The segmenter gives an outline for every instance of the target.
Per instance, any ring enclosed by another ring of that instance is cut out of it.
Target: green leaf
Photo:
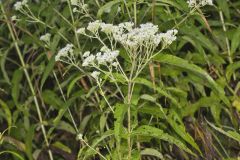
[[[174,118],[178,120],[176,120],[174,121],[172,117],[168,116],[167,120],[168,122],[177,134],[188,143],[193,147],[202,155],[202,154],[199,147],[198,146],[190,134],[186,132],[185,127],[183,124],[183,123],[179,116],[178,118],[178,114],[176,114],[173,110],[172,113],[173,115],[174,113]]]
[[[12,125],[12,115],[10,110],[8,106],[5,102],[0,99],[0,105],[3,109],[5,113],[5,119],[7,120],[8,126],[9,127],[13,126]]]
[[[74,102],[75,98],[73,98],[69,99],[65,104],[64,102],[64,105],[60,107],[62,108],[58,110],[58,115],[54,118],[53,122],[54,126],[57,126],[65,113],[71,104]]]
[[[142,126],[141,126],[134,131],[133,130],[132,135],[144,136],[149,137],[160,139],[176,145],[181,149],[182,149],[187,152],[191,154],[196,156],[186,145],[179,140],[166,133],[163,132],[163,130],[153,127],[145,125],[144,125]]]
[[[62,143],[63,142],[58,141],[56,143],[55,141],[52,145],[55,147],[59,148],[61,150],[71,154],[71,152],[72,152],[70,148]]]
[[[117,103],[116,108],[114,112],[114,117],[116,120],[114,122],[114,134],[116,138],[118,143],[120,143],[120,136],[122,132],[121,132],[123,129],[123,121],[125,114],[127,111],[128,107],[124,104],[118,104]]]
[[[203,97],[199,99],[196,103],[188,105],[189,106],[184,107],[181,111],[182,118],[183,117],[189,116],[191,115],[193,116],[196,111],[201,107],[211,107],[213,105],[219,106],[220,104],[219,105],[219,100],[212,96],[208,97]]]
[[[104,12],[108,12],[110,10],[112,9],[110,8],[114,7],[112,6],[117,4],[120,3],[120,0],[114,0],[112,1],[111,1],[102,6],[98,11],[97,16],[98,18],[102,18],[101,17]]]
[[[83,76],[81,75],[79,76],[78,76],[71,81],[68,87],[67,92],[67,93],[68,98],[76,82],[80,80]]]
[[[42,95],[44,102],[50,105],[51,105],[56,109],[57,109],[63,105],[64,104],[63,102],[59,97],[59,96],[52,91],[50,90],[45,90],[42,94]]]
[[[21,156],[21,155],[16,152],[12,151],[2,151],[1,153],[0,151],[0,155],[5,154],[11,154],[18,158],[18,159],[23,160],[25,159]]]
[[[229,6],[227,0],[216,0],[216,1],[218,5],[220,10],[223,11],[224,15],[228,18],[226,19],[230,19],[230,13]]]
[[[156,0],[157,3],[161,3],[170,5],[180,10],[182,10],[187,11],[188,7],[187,9],[187,4],[185,1],[185,4],[181,3],[182,4],[179,3],[175,0],[176,1],[164,0]]]
[[[8,52],[8,49],[5,53],[1,54],[0,55],[0,68],[3,74],[3,77],[5,81],[9,84],[11,84],[9,78],[5,65],[6,65],[6,61]],[[2,53],[1,50],[0,53]]]
[[[239,41],[240,33],[240,27],[237,29],[236,30],[233,35],[231,41],[231,52],[233,55],[236,51],[238,47],[239,49],[240,43],[240,39]]]
[[[29,160],[33,160],[32,153],[33,143],[32,143],[34,138],[34,134],[35,128],[36,127],[32,126],[28,128],[27,133],[25,138],[26,152],[27,155]]]
[[[57,128],[65,131],[71,133],[75,135],[76,133],[76,132],[72,125],[67,122],[64,121],[60,121],[57,127]]]
[[[23,77],[23,71],[20,67],[20,69],[18,69],[13,73],[13,77],[11,82],[12,84],[12,89],[11,93],[15,104],[18,105],[18,100],[20,91],[20,87],[21,81]]]
[[[217,127],[213,124],[207,121],[208,124],[213,128],[219,132],[230,138],[231,138],[239,142],[240,142],[240,134],[235,131],[230,131],[232,130],[226,131],[225,131],[222,129],[218,127]]]
[[[149,114],[160,118],[162,119],[165,118],[165,114],[162,112],[160,108],[152,105],[146,105],[144,106],[140,108],[139,108],[138,112]],[[165,113],[166,110],[163,109]]]
[[[216,95],[218,95],[224,103],[228,106],[230,106],[231,105],[228,99],[225,95],[224,89],[220,86],[213,80],[211,76],[207,75],[209,74],[203,70],[199,67],[195,65],[190,63],[187,61],[183,59],[172,55],[166,54],[159,54],[153,59],[155,60],[162,63],[162,64],[166,64],[174,66],[180,68],[184,70],[192,73],[196,75],[202,79],[209,85]]]
[[[155,156],[156,157],[160,159],[164,159],[163,155],[161,154],[163,153],[161,153],[155,149],[149,148],[145,148],[145,149],[141,151],[141,155]]]
[[[40,88],[42,89],[43,86],[50,73],[51,73],[54,67],[55,62],[55,58],[56,57],[52,56],[44,71],[41,81]]]
[[[109,138],[114,135],[114,131],[113,130],[109,130],[105,132],[100,136],[102,137],[98,137],[94,139],[92,144],[91,145],[92,148],[96,148],[99,144],[100,146],[100,142],[101,142],[107,138]],[[92,155],[98,154],[90,148],[88,147],[87,151],[83,154],[86,158]],[[84,146],[79,152],[80,155],[82,152],[83,152]]]
[[[230,80],[232,75],[233,75],[236,70],[240,68],[240,61],[236,62],[233,63],[228,65],[226,71],[226,76],[227,80]]]
[[[155,90],[160,94],[166,97],[171,100],[173,104],[174,104],[180,108],[182,107],[180,105],[175,98],[170,94],[163,89],[165,88],[155,87]],[[150,88],[154,89],[154,87],[152,83],[152,82],[149,81],[143,78],[137,78],[133,81],[136,83],[144,85],[149,87]]]

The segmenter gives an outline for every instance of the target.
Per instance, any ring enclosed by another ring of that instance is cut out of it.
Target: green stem
[[[113,113],[114,113],[113,107],[112,107],[105,96],[105,95],[102,89],[100,82],[97,80],[97,83],[99,87],[100,91],[101,94],[108,105]]]
[[[17,40],[14,34],[13,29],[10,24],[7,17],[2,3],[0,3],[1,9],[3,13],[4,17],[6,20],[7,25],[10,32],[11,37],[12,37],[14,44],[15,47],[19,58],[24,71],[24,73],[27,79],[28,84],[30,88],[30,90],[34,99],[34,101],[37,111],[38,117],[40,122],[41,128],[44,138],[46,145],[49,148],[50,145],[49,144],[47,137],[45,128],[43,124],[43,121],[41,113],[40,108],[36,95],[35,91],[28,72],[26,68],[26,64],[25,63],[22,54],[18,45]],[[51,151],[52,150],[48,149],[48,153],[50,158],[50,160],[53,160],[53,156]]]
[[[60,84],[57,77],[56,73],[53,71],[53,74],[56,80],[57,84],[62,96],[65,103],[66,103],[66,99],[63,92]],[[77,134],[79,134],[79,131],[75,121],[71,112],[69,108],[67,108],[69,114],[75,129]]]
[[[76,31],[76,27],[74,25],[75,22],[73,14],[71,7],[71,3],[70,0],[68,0],[68,5],[71,16],[73,29],[74,29],[74,32],[78,47],[80,50],[80,45],[78,35]]]
[[[137,0],[135,0],[134,3],[134,23],[136,27],[137,25]]]

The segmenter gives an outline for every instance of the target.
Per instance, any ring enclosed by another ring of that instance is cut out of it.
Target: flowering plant
[[[121,158],[121,150],[119,149],[121,144],[121,139],[127,139],[128,150],[128,154],[127,158],[131,160],[134,143],[134,139],[139,132],[134,132],[138,125],[133,126],[133,117],[132,113],[136,109],[133,102],[133,93],[136,89],[136,82],[147,65],[152,61],[154,57],[160,54],[163,54],[162,51],[170,46],[173,42],[177,40],[178,30],[178,24],[171,29],[164,32],[160,32],[159,26],[152,23],[139,24],[131,22],[123,22],[116,25],[111,23],[105,23],[90,16],[88,8],[89,6],[85,4],[83,0],[68,0],[62,2],[67,2],[69,6],[71,21],[65,18],[60,13],[56,11],[71,27],[71,35],[74,34],[76,40],[68,39],[61,32],[57,32],[64,41],[65,46],[57,51],[55,57],[55,61],[62,62],[75,67],[82,73],[88,76],[86,79],[92,84],[92,80],[96,82],[97,86],[96,99],[99,99],[98,94],[100,93],[102,99],[104,99],[108,107],[105,113],[111,116],[117,117],[114,121],[114,126],[118,120],[118,116],[121,111],[122,121],[125,119],[124,114],[126,108],[127,116],[127,128],[123,127],[120,129],[125,131],[123,136],[119,136],[120,130],[115,126],[114,127],[117,151]],[[50,33],[44,33],[40,36],[39,40],[43,42],[48,50],[52,44],[53,38],[54,35],[50,34],[54,27],[53,27],[42,21],[39,17],[34,15],[29,7],[27,0],[16,2],[14,8],[27,17],[27,22],[41,23],[50,30]],[[206,5],[213,5],[212,0],[188,0],[183,3],[190,8],[190,13]],[[106,159],[100,152],[89,145],[82,134],[79,131],[69,109],[70,116],[76,131],[78,140],[85,144],[104,159]],[[100,47],[93,46],[86,50],[81,46],[79,42],[82,37],[84,37],[92,41],[97,40],[101,45]],[[78,26],[84,26],[77,24],[78,20],[75,19],[74,14],[82,14],[91,19],[91,22],[86,25],[88,26],[79,28]],[[117,103],[112,101],[108,91],[105,89],[106,84],[113,84],[116,89],[116,93],[118,101]],[[58,81],[58,86],[63,96],[64,101],[66,101],[60,85]],[[10,20],[15,21],[21,20],[14,16]],[[178,145],[184,148],[185,146],[177,140]],[[162,115],[166,116],[164,111]],[[53,157],[51,153],[49,157]],[[123,157],[126,157],[124,152]],[[118,104],[121,104],[119,108]],[[175,142],[173,139],[171,142]]]
[[[114,109],[111,103],[107,99],[105,94],[102,89],[102,79],[100,78],[100,74],[107,75],[116,86],[122,98],[124,103],[128,105],[128,146],[130,151],[128,156],[131,157],[131,149],[132,143],[130,138],[132,130],[131,123],[131,102],[132,96],[134,89],[135,83],[134,81],[139,75],[144,68],[154,56],[161,53],[162,50],[169,46],[172,42],[176,40],[176,34],[179,32],[175,29],[169,30],[165,33],[158,33],[158,26],[151,23],[141,24],[140,27],[133,27],[136,25],[134,23],[128,22],[121,23],[117,25],[103,23],[98,20],[88,24],[87,28],[81,28],[77,30],[77,33],[88,37],[92,39],[98,39],[103,46],[98,53],[93,54],[89,51],[87,51],[82,55],[83,61],[82,65],[79,65],[74,56],[73,51],[73,45],[69,44],[67,45],[59,51],[56,57],[56,61],[61,61],[75,66],[82,71],[81,67],[89,67],[94,69],[91,75],[96,81],[101,93],[108,105],[112,112],[114,113]],[[123,63],[119,61],[120,50],[117,48],[119,45],[124,48],[124,50],[127,54],[129,61],[129,70],[125,72],[122,66]],[[122,90],[117,81],[119,74],[127,83],[128,88],[127,95],[124,95]],[[107,40],[104,40],[101,36],[103,32],[107,38]],[[105,41],[107,41],[108,41],[109,47]]]

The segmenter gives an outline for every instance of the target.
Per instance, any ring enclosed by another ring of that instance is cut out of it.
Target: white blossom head
[[[107,46],[103,46],[100,50],[102,52],[109,52],[110,50]]]
[[[91,74],[92,77],[97,80],[99,79],[100,72],[96,71],[93,71]]]
[[[101,22],[99,20],[95,20],[97,21],[91,22],[89,23],[87,29],[88,30],[93,33],[96,33],[100,27],[101,26]]]
[[[17,10],[21,10],[23,7],[28,5],[27,2],[29,1],[25,0],[21,0],[23,1],[16,2],[14,5],[14,9]]]
[[[80,132],[77,136],[77,140],[83,140],[83,136]]]
[[[202,6],[209,5],[213,5],[213,1],[211,0],[202,0],[201,3]]]
[[[90,55],[90,51],[86,51],[85,53],[84,51],[83,58],[89,57],[88,56]]]
[[[14,14],[11,18],[12,21],[16,21],[17,20],[17,16],[15,15]]]
[[[78,11],[78,10],[75,6],[73,9],[73,13],[79,12]]]
[[[112,34],[118,31],[118,28],[112,24],[108,24],[102,23],[101,26],[101,31],[108,35],[111,34]]]
[[[207,5],[213,5],[213,0],[188,0],[187,2],[189,7],[192,8],[197,6],[201,7]]]
[[[89,66],[93,64],[95,60],[96,57],[93,55],[91,54],[85,58],[82,64],[82,66],[85,66],[83,67],[88,66]]]
[[[85,29],[86,28],[79,28],[76,32],[76,33],[81,34],[86,34]]]
[[[78,0],[71,0],[71,5],[76,5],[77,6],[79,2]]]
[[[116,59],[119,54],[119,51],[117,50],[113,50],[115,51],[108,50],[108,51],[103,53],[103,54],[100,52],[98,52],[96,56],[96,61],[97,59],[98,64],[104,64],[108,63],[108,65],[112,65],[113,61]]]
[[[157,35],[158,39],[163,42],[164,45],[169,45],[174,41],[175,41],[177,37],[176,36],[177,32],[178,34],[178,30],[174,29],[173,30],[169,30],[165,33],[161,33]]]
[[[60,50],[59,51],[56,56],[55,59],[57,61],[61,60],[61,58],[64,58],[69,57],[73,55],[73,44],[67,44],[65,47]]]
[[[51,34],[49,33],[47,33],[43,35],[40,37],[40,40],[46,43],[49,43],[50,42]]]
[[[188,0],[187,2],[189,7],[191,8],[197,6],[197,0]]]
[[[119,27],[127,30],[127,31],[131,31],[133,29],[134,23],[132,22],[125,22],[121,23],[118,25]]]

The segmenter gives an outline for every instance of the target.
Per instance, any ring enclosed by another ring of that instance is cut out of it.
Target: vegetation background
[[[59,62],[56,63],[54,57],[59,50],[69,42],[77,45],[78,43],[74,37],[74,29],[85,26],[93,20],[99,19],[107,23],[115,24],[133,20],[138,24],[151,22],[159,26],[161,32],[176,26],[179,32],[177,41],[150,63],[137,82],[133,96],[133,123],[140,134],[133,139],[137,143],[132,152],[132,159],[237,159],[240,155],[240,116],[240,0],[214,0],[214,6],[206,6],[191,13],[185,0],[85,0],[89,14],[77,13],[73,15],[76,20],[71,22],[71,13],[67,1],[61,0],[29,0],[28,4],[33,14],[43,21],[30,23],[28,18],[13,9],[14,0],[5,0],[1,2],[0,21],[0,142],[0,160],[34,159],[43,160],[49,159],[48,148],[52,153],[55,160],[95,159],[102,159],[98,152],[108,159],[116,159],[116,137],[122,137],[121,150],[123,156],[128,151],[124,131],[127,125],[123,113],[118,109],[115,115],[110,113],[104,100],[94,82],[85,74],[81,73],[72,67]],[[91,41],[83,36],[79,36],[79,52],[90,50],[99,50],[100,44],[96,41]],[[118,105],[118,95],[109,81],[103,88],[112,104]],[[47,47],[38,37],[46,33],[52,33],[51,46]],[[79,133],[83,134],[84,143],[76,138]],[[10,33],[9,25],[12,29],[15,41]],[[15,14],[18,20],[10,20]],[[46,133],[42,133],[44,125]],[[72,122],[74,118],[76,127]],[[45,144],[47,139],[49,144]]]

